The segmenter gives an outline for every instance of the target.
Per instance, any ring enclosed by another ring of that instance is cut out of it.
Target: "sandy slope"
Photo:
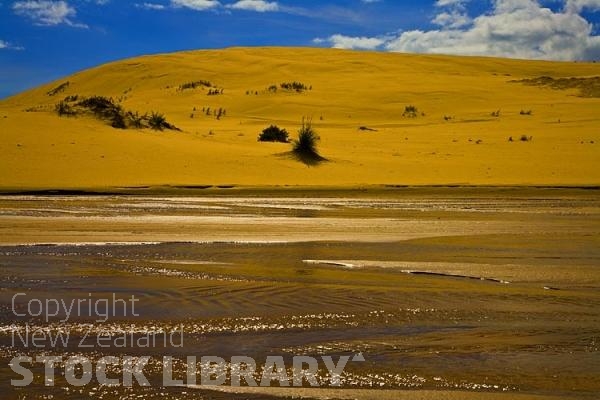
[[[600,98],[579,98],[575,90],[556,90],[513,83],[508,81],[543,76],[563,77],[600,75],[599,64],[538,62],[495,59],[359,52],[324,49],[274,48],[237,48],[217,51],[199,51],[142,57],[100,66],[10,98],[0,102],[0,188],[97,187],[173,184],[178,185],[225,184],[248,185],[319,185],[352,186],[364,184],[516,184],[576,185],[600,183]],[[117,130],[92,117],[60,118],[53,111],[54,105],[67,95],[121,97],[123,108],[141,112],[160,111],[183,132],[157,132],[149,130]],[[257,143],[257,134],[272,122],[295,133],[303,116],[311,116],[321,138],[320,152],[331,161],[311,168],[280,154],[289,151],[290,145]],[[179,84],[203,79],[225,90],[223,95],[208,97],[206,89],[177,91]],[[268,86],[288,81],[300,81],[313,88],[303,93],[284,92],[268,93]],[[200,111],[205,107],[227,109],[227,115],[219,120]],[[407,119],[402,115],[405,105],[414,105],[426,115]],[[46,93],[66,81],[71,83],[65,91],[51,97]],[[534,136],[532,142],[519,142],[520,135]],[[520,116],[520,110],[533,110],[532,116]],[[502,110],[499,118],[489,115],[496,110]],[[361,125],[378,131],[359,131]]]

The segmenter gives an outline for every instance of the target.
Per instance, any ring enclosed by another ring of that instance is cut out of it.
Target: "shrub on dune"
[[[301,128],[299,131],[298,139],[294,141],[293,146],[293,152],[297,154],[314,155],[318,155],[318,152],[316,146],[320,138],[316,133],[312,126],[312,120],[303,119]]]
[[[161,131],[165,128],[166,120],[165,116],[164,115],[157,112],[151,112],[151,114],[148,121],[150,128]]]
[[[72,116],[76,114],[75,110],[65,101],[61,101],[55,105],[55,110],[59,116]]]
[[[418,108],[416,106],[412,105],[407,105],[409,106],[406,106],[402,116],[406,118],[415,118],[418,116],[419,112]]]
[[[314,165],[327,160],[318,153],[317,147],[317,143],[320,139],[315,130],[313,129],[311,120],[303,118],[301,127],[298,133],[298,138],[291,143],[293,144],[292,154],[300,161],[308,165]]]
[[[264,142],[280,142],[285,143],[289,142],[288,132],[284,129],[279,128],[275,125],[272,125],[267,128],[265,128],[259,136],[257,140]]]

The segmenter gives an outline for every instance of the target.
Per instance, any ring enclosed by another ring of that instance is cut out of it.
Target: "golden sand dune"
[[[282,48],[237,48],[213,51],[197,51],[140,57],[99,66],[0,101],[0,188],[96,188],[151,185],[313,185],[346,186],[389,184],[552,185],[595,185],[600,183],[600,98],[595,97],[600,65],[591,63],[564,63],[481,58],[358,52],[327,49]],[[94,96],[110,97],[124,109],[142,114],[158,111],[180,130],[116,129],[88,113],[59,117],[54,107],[70,95],[73,108],[83,98]],[[321,139],[319,150],[329,161],[310,168],[287,155],[290,144],[257,142],[257,135],[270,124],[277,124],[295,136],[303,116],[310,117]],[[284,82],[301,82],[307,89],[300,91],[281,89]],[[407,106],[415,106],[414,116],[404,113]],[[182,86],[197,81],[196,88]],[[221,108],[221,118],[213,114]]]

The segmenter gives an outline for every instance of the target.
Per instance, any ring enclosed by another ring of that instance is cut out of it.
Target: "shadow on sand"
[[[329,160],[316,153],[303,152],[299,152],[289,151],[290,152],[279,153],[275,155],[282,158],[292,159],[301,162],[309,167],[316,167],[325,162],[329,162]]]

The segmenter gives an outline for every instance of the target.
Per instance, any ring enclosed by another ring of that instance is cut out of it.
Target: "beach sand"
[[[356,193],[339,191],[301,196],[298,192],[223,196],[0,196],[0,265],[2,276],[0,323],[0,355],[5,366],[16,352],[33,355],[50,351],[10,346],[11,332],[29,323],[35,328],[68,331],[74,339],[103,332],[169,332],[179,326],[185,333],[183,349],[126,347],[125,354],[152,355],[153,363],[145,370],[153,386],[128,392],[125,388],[85,387],[107,400],[131,394],[147,400],[168,394],[169,398],[408,398],[497,399],[596,398],[600,370],[599,319],[600,202],[594,190],[506,189],[434,189],[425,194],[413,189]],[[348,364],[341,389],[259,389],[161,388],[163,355],[173,355],[179,360],[174,374],[184,374],[186,356],[216,355],[227,360],[234,355],[252,356],[260,362],[272,354],[289,360],[296,355],[336,357],[362,353],[366,362]],[[35,318],[16,318],[10,311],[11,296],[20,291],[28,293],[16,303],[22,311],[27,299],[103,299],[111,293],[139,296],[138,318],[120,317],[89,327],[89,318],[75,318],[65,323],[45,323]],[[123,355],[123,348],[53,349],[51,354],[85,356],[95,360],[106,355]],[[42,368],[35,371],[36,382],[27,393],[67,398],[62,380],[52,390],[41,385]],[[16,378],[7,367],[0,371],[3,382]],[[26,392],[8,386],[4,388],[17,397]]]

